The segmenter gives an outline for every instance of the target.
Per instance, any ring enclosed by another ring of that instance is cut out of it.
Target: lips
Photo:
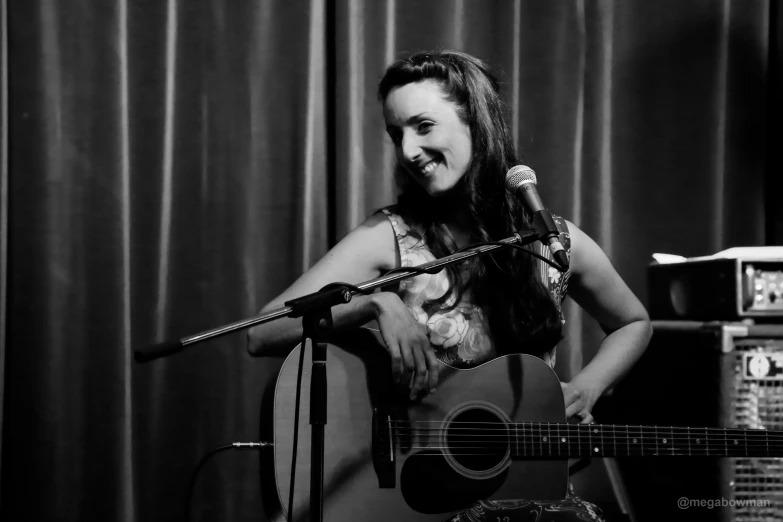
[[[426,163],[420,165],[416,164],[410,165],[410,170],[416,174],[425,177],[433,173],[441,161],[434,159]]]

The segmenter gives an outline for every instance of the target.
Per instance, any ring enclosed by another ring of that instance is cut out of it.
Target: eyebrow
[[[428,115],[429,111],[425,111],[418,114],[412,116],[407,119],[404,123],[404,124],[409,125],[413,123],[418,120],[419,120]],[[391,128],[395,128],[397,126],[390,125],[386,125],[387,130]]]

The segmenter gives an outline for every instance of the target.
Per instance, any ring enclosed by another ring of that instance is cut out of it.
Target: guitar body
[[[534,460],[512,457],[514,441],[501,429],[492,453],[471,450],[471,436],[466,427],[484,433],[491,426],[520,422],[565,423],[565,411],[561,386],[554,372],[540,358],[524,355],[507,355],[470,370],[457,370],[443,365],[437,392],[415,403],[408,400],[391,380],[390,361],[384,349],[377,344],[370,333],[327,346],[327,421],[325,432],[324,521],[331,522],[375,520],[439,521],[481,499],[565,499],[568,475],[568,458]],[[287,358],[278,377],[274,402],[274,455],[276,480],[281,506],[288,507],[298,361],[300,352],[299,346]],[[293,520],[309,520],[311,427],[309,423],[311,356],[309,344],[305,354],[300,407]]]

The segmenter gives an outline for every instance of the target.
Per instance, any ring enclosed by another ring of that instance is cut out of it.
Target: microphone
[[[524,205],[530,212],[533,218],[533,225],[540,237],[541,242],[549,247],[554,259],[563,271],[568,270],[569,262],[567,254],[559,239],[559,232],[549,212],[543,205],[536,189],[537,179],[535,173],[530,167],[523,165],[518,165],[511,168],[506,175],[506,188],[522,199]]]

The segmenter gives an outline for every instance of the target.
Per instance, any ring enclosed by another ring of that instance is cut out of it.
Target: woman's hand
[[[389,292],[381,292],[373,296],[374,311],[384,343],[391,357],[393,378],[398,382],[409,382],[410,397],[413,401],[423,392],[435,393],[438,382],[439,363],[430,344],[425,326],[417,322],[397,294]]]
[[[592,424],[594,421],[591,411],[600,394],[587,387],[580,385],[578,382],[572,381],[569,383],[561,382],[562,391],[563,391],[566,409],[566,416],[567,420],[585,424]]]

